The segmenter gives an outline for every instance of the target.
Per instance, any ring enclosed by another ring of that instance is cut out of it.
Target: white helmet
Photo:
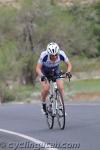
[[[47,45],[47,51],[49,55],[54,55],[59,54],[59,48],[58,44],[57,44],[54,42],[50,43]]]

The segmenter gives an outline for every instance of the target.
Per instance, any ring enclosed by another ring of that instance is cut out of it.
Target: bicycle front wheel
[[[65,127],[65,109],[63,97],[60,91],[58,90],[56,91],[57,105],[57,116],[58,124],[60,128],[60,129],[64,129]]]
[[[47,104],[47,112],[46,119],[47,117],[47,122],[49,129],[52,129],[54,124],[54,117],[52,113],[52,107],[50,103],[48,106]]]

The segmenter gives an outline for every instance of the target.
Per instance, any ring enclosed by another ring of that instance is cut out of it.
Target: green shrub
[[[15,91],[14,93],[13,89],[10,89],[4,82],[0,82],[0,93],[1,103],[13,101],[15,100],[16,96]]]
[[[4,91],[3,102],[8,102],[15,101],[16,97],[15,93],[13,91],[9,90],[6,90]]]

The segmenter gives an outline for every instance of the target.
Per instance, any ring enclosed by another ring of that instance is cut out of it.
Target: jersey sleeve
[[[60,60],[65,62],[65,63],[69,62],[69,60],[67,56],[64,51],[61,51],[60,54]]]
[[[38,60],[38,64],[42,64],[43,62],[43,54],[42,52]]]
[[[47,51],[43,51],[41,54],[39,59],[38,60],[38,64],[43,64],[43,62],[47,61],[47,56],[48,56],[46,52]]]

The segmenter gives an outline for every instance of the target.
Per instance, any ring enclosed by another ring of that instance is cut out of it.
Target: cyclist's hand
[[[66,77],[71,78],[72,76],[73,75],[69,72],[66,72]]]
[[[41,81],[47,81],[47,80],[46,76],[42,75],[41,77]]]

